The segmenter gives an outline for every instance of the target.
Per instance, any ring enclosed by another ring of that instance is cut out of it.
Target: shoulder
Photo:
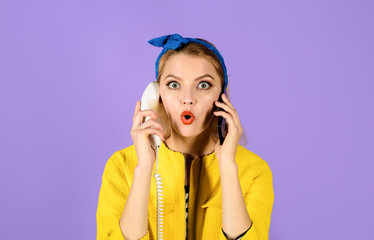
[[[252,198],[260,194],[268,199],[274,199],[273,186],[273,179],[272,172],[270,168],[268,163],[255,153],[251,151],[240,145],[239,145],[237,149],[236,157],[236,161],[238,165],[238,173],[239,179],[243,193],[248,202]]]
[[[116,151],[111,155],[107,161],[105,168],[105,171],[110,174],[110,172],[116,171],[123,172],[128,171],[132,172],[134,168],[135,168],[137,164],[137,160],[136,151],[134,145],[131,145],[127,147]]]
[[[236,156],[236,161],[238,165],[238,167],[239,175],[246,176],[250,175],[251,179],[255,178],[259,175],[264,175],[268,176],[272,178],[272,173],[269,164],[263,159],[260,156],[253,152],[240,145],[238,145]]]

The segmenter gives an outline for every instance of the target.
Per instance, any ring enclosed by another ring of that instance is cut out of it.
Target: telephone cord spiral
[[[156,146],[156,167],[154,176],[156,180],[157,198],[157,238],[158,240],[162,240],[163,238],[163,197],[162,191],[163,193],[162,186],[162,179],[159,173],[157,173],[158,165],[158,151],[160,147],[161,146]]]

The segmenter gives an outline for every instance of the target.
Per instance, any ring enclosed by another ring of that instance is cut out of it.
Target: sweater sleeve
[[[246,205],[247,210],[252,222],[250,228],[245,232],[236,238],[234,239],[247,240],[269,240],[269,231],[271,218],[271,214],[274,200],[273,183],[272,173],[267,163],[261,159],[258,165],[257,172],[254,177],[244,198]],[[228,239],[222,228],[220,239]]]
[[[251,226],[244,232],[234,239],[235,240],[241,240],[242,238],[251,227],[252,225],[251,223]],[[223,233],[224,235],[224,236],[227,240],[231,240],[230,239],[224,231],[222,227],[221,229]]]
[[[97,211],[96,215],[97,221],[97,240],[125,240],[119,224],[130,189],[124,170],[124,162],[120,152],[115,152],[108,160],[105,167],[102,178],[102,183],[99,194]],[[140,240],[149,240],[149,231],[142,239]]]

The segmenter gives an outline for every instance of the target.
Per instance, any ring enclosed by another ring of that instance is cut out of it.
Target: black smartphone
[[[226,133],[226,119],[224,117],[220,116],[218,116],[218,128],[220,143],[222,145],[225,139]],[[222,93],[224,93],[227,97],[226,92],[227,91],[222,91],[220,94],[218,101],[222,103],[223,103],[222,97]],[[223,111],[225,112],[222,108],[218,108],[218,111]]]

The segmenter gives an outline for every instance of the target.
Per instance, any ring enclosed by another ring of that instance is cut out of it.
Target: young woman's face
[[[207,128],[214,117],[213,110],[215,106],[214,101],[218,100],[222,85],[220,78],[213,65],[210,61],[204,58],[183,54],[177,54],[169,58],[164,67],[164,71],[160,80],[160,94],[166,113],[171,121],[172,127],[176,133],[184,137],[195,136],[199,134]],[[189,117],[184,115],[189,113],[184,111],[191,111],[193,116]]]

